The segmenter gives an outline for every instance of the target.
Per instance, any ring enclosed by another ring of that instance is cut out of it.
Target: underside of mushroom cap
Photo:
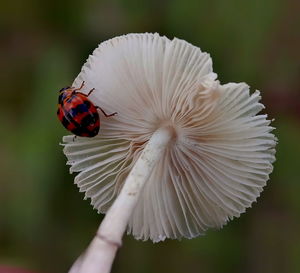
[[[191,44],[179,39],[170,40],[157,34],[130,34],[109,40],[101,44],[89,57],[72,86],[79,86],[83,80],[86,84],[83,93],[95,88],[90,97],[94,104],[99,106],[107,112],[119,112],[116,116],[109,118],[101,117],[101,126],[99,135],[91,139],[68,136],[64,137],[65,146],[64,151],[71,166],[70,172],[79,172],[74,181],[87,198],[91,198],[92,205],[101,213],[105,213],[117,196],[129,172],[153,133],[162,126],[168,126],[173,133],[173,137],[160,161],[155,167],[144,188],[128,225],[128,232],[133,234],[135,238],[145,240],[150,239],[155,242],[168,238],[192,238],[204,233],[208,228],[221,228],[230,218],[237,217],[256,200],[269,178],[274,160],[276,140],[266,115],[257,114],[264,108],[259,102],[261,94],[257,91],[250,95],[248,86],[243,83],[231,83],[222,85],[216,80],[217,76],[212,70],[212,62],[210,56]]]

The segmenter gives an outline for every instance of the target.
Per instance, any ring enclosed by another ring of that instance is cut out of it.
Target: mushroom
[[[256,200],[269,178],[274,160],[276,140],[266,114],[258,114],[264,107],[260,102],[260,91],[250,94],[248,85],[241,83],[220,84],[212,68],[212,61],[209,55],[183,40],[177,39],[170,40],[157,34],[145,34],[130,34],[114,38],[100,44],[84,65],[81,72],[75,80],[72,86],[78,86],[85,80],[84,92],[96,88],[89,98],[97,105],[109,112],[118,112],[116,116],[109,118],[101,117],[101,127],[98,136],[91,138],[85,138],[69,136],[64,137],[64,152],[67,157],[71,172],[80,172],[74,180],[81,192],[85,192],[85,198],[90,198],[94,208],[106,215],[89,249],[103,249],[102,256],[108,255],[111,261],[98,272],[109,272],[115,251],[121,243],[121,239],[125,229],[137,239],[159,242],[167,238],[178,239],[183,237],[192,238],[204,234],[208,228],[221,228],[228,220],[238,216]],[[113,249],[109,255],[107,248]]]

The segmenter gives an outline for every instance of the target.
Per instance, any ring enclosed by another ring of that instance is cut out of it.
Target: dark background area
[[[279,139],[275,169],[267,186],[258,201],[239,218],[229,222],[221,231],[209,231],[206,236],[190,240],[175,241],[169,240],[158,244],[136,241],[130,236],[124,236],[124,245],[119,252],[112,272],[149,272],[258,273],[293,273],[300,272],[300,103],[300,2],[296,0],[265,0],[239,1],[235,0],[201,1],[194,0],[154,1],[121,0],[103,1],[58,1],[17,0],[2,2],[0,12],[1,108],[0,123],[1,133],[0,152],[0,264],[21,267],[40,273],[65,272],[92,238],[102,218],[83,198],[73,183],[74,176],[69,174],[62,148],[59,144],[63,135],[67,133],[59,123],[56,116],[58,89],[71,84],[88,56],[100,42],[118,35],[134,32],[157,32],[170,38],[176,37],[184,39],[211,54],[214,62],[214,70],[219,76],[221,83],[246,81],[252,88],[261,90],[265,109],[277,130],[273,131]]]

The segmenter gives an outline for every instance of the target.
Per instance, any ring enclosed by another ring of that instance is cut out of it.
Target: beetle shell
[[[74,88],[67,87],[60,90],[59,102],[57,114],[59,119],[65,128],[70,131],[77,136],[86,137],[93,137],[97,135],[99,131],[100,127],[100,119],[97,110],[96,106],[88,99],[86,95],[79,92],[74,92]]]

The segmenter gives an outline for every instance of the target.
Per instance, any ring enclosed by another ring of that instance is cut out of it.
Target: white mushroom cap
[[[89,98],[108,113],[117,112],[116,116],[108,118],[101,116],[101,125],[99,135],[93,138],[77,138],[73,142],[73,136],[64,137],[65,146],[64,151],[69,161],[71,172],[79,172],[75,179],[76,184],[99,212],[105,213],[118,195],[126,177],[152,134],[161,126],[168,126],[173,133],[173,138],[164,153],[163,157],[155,167],[141,194],[128,225],[128,232],[138,239],[158,241],[168,238],[192,238],[204,233],[208,228],[221,228],[230,218],[237,217],[256,200],[266,183],[272,170],[276,141],[266,115],[257,114],[265,107],[259,103],[260,97],[259,90],[250,95],[248,86],[244,83],[231,83],[222,85],[216,80],[217,76],[212,70],[212,61],[209,55],[198,48],[182,40],[176,39],[170,40],[157,34],[130,34],[109,40],[101,44],[88,59],[72,86],[80,86],[83,80],[86,84],[83,93],[96,88]]]

